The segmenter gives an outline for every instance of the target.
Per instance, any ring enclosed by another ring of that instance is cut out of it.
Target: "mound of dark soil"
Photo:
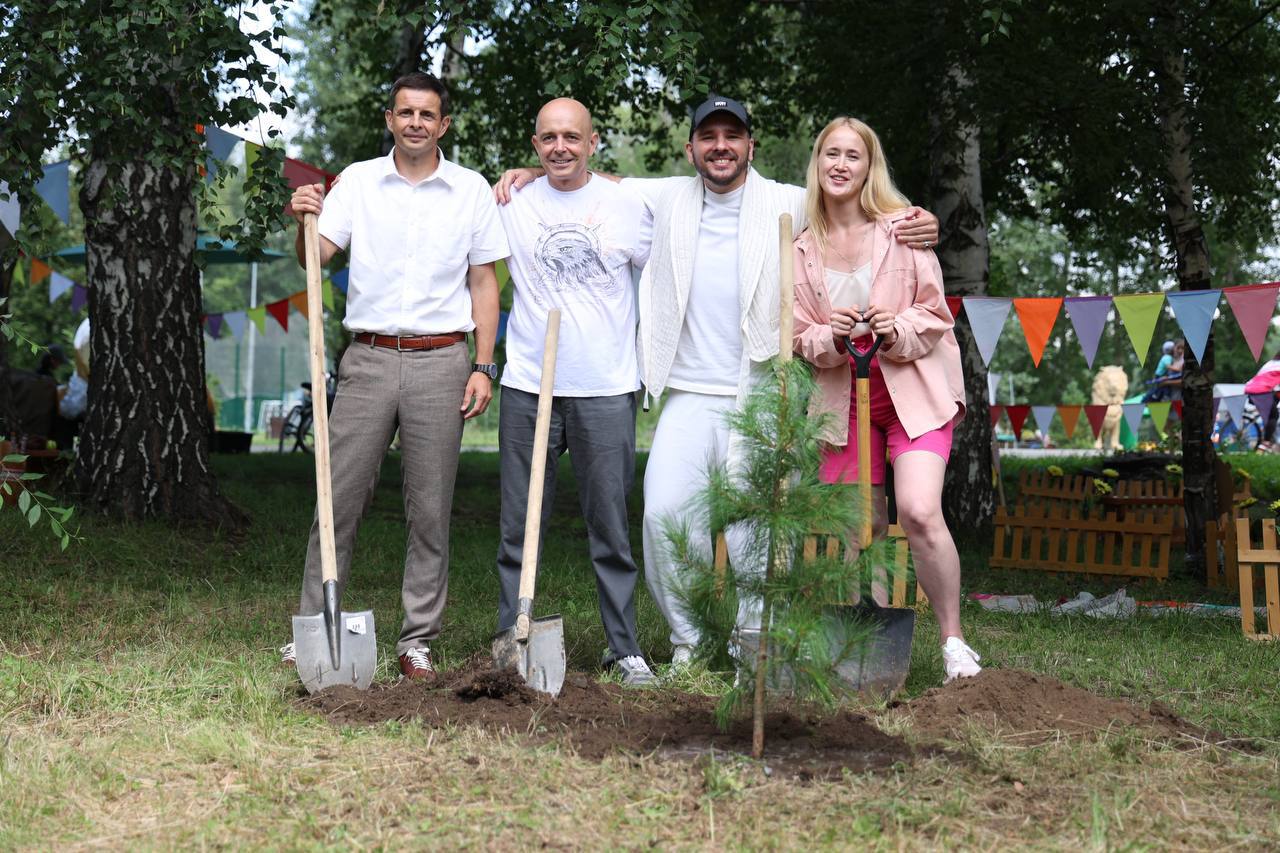
[[[1092,736],[1124,726],[1154,729],[1157,736],[1170,737],[1221,738],[1181,718],[1157,702],[1146,709],[1123,700],[1106,698],[1046,676],[1013,669],[986,669],[976,677],[957,680],[948,685],[930,690],[913,700],[898,706],[898,712],[913,719],[915,731],[927,736],[952,737],[962,733],[976,721],[981,727],[997,730],[1003,735],[1033,742],[1047,740],[1061,734]]]
[[[582,673],[568,673],[561,695],[554,700],[527,687],[514,670],[495,672],[486,659],[478,658],[458,672],[446,673],[433,683],[402,681],[392,684],[375,684],[368,692],[340,686],[299,700],[300,707],[323,715],[336,724],[366,725],[392,720],[420,720],[426,726],[469,725],[528,737],[531,743],[567,742],[581,755],[595,760],[612,753],[655,754],[672,758],[695,759],[714,752],[750,753],[751,737],[750,720],[740,720],[725,733],[714,724],[714,699],[669,689],[631,690],[597,682]],[[887,767],[914,759],[907,742],[879,731],[865,716],[844,710],[830,715],[798,705],[778,708],[767,716],[765,765],[776,773],[803,778],[838,778],[846,767],[856,772]]]

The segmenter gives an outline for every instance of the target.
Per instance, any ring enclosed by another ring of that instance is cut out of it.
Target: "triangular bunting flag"
[[[1179,419],[1182,419],[1183,404],[1183,400],[1175,400],[1172,404],[1173,411],[1174,411]],[[1214,417],[1216,417],[1218,402],[1216,397],[1213,406]]]
[[[1211,420],[1216,422],[1221,405],[1222,398],[1218,396],[1214,396],[1212,399],[1212,403],[1211,407],[1212,413]],[[1181,406],[1179,405],[1178,410],[1180,417],[1181,415]]]
[[[1004,408],[1013,428],[1013,433],[1015,440],[1019,440],[1027,417],[1030,411],[1030,405],[1009,405]]]
[[[963,297],[964,309],[968,316],[971,329],[985,365],[989,366],[994,350],[1011,307],[1011,300],[1007,298],[981,297]]]
[[[30,282],[33,286],[51,274],[51,269],[49,265],[38,259],[32,257],[31,264],[31,269]]]
[[[1272,392],[1265,392],[1247,395],[1257,410],[1264,425],[1269,418],[1275,403],[1275,399]]]
[[[1023,329],[1024,336],[1036,367],[1040,364],[1044,349],[1063,302],[1062,298],[1038,297],[1014,298],[1013,303]]]
[[[1255,360],[1260,359],[1272,316],[1275,312],[1277,291],[1280,290],[1280,284],[1271,284],[1226,288],[1223,292]]]
[[[1111,307],[1111,296],[1088,296],[1086,297],[1069,297],[1064,300],[1064,306],[1085,356],[1087,365],[1091,368],[1095,357],[1103,328]]]
[[[1065,435],[1069,440],[1073,435],[1080,415],[1083,407],[1079,405],[1060,405],[1058,408],[1058,413],[1063,423]]]
[[[1166,294],[1171,310],[1198,362],[1203,360],[1203,355],[1221,293],[1220,290],[1170,292]]]
[[[15,236],[20,227],[21,217],[21,209],[16,192],[10,192],[8,183],[0,180],[0,224],[11,235]]]
[[[75,285],[74,281],[63,275],[55,272],[50,272],[49,295],[49,302],[52,303],[62,295],[68,291],[73,289]]]
[[[284,162],[283,175],[291,189],[295,189],[301,186],[318,183],[324,185],[327,189],[333,176],[325,171],[302,161],[287,157]]]
[[[1130,430],[1133,435],[1137,437],[1145,405],[1140,402],[1122,404],[1122,409],[1123,415]]]
[[[1158,432],[1162,435],[1164,435],[1171,408],[1171,402],[1152,402],[1147,404],[1148,411]]]
[[[333,288],[330,279],[327,278],[322,281],[322,303],[325,309],[332,311],[334,310],[334,303]]]
[[[71,312],[76,313],[86,306],[88,301],[88,289],[76,283],[72,290]]]
[[[1243,427],[1243,413],[1246,400],[1245,394],[1234,395],[1221,398],[1221,404],[1225,409],[1228,416],[1238,429]]]
[[[1163,293],[1121,295],[1113,297],[1113,303],[1138,357],[1140,365],[1144,365],[1164,299]]]
[[[266,312],[271,315],[286,333],[288,330],[288,318],[290,299],[284,299],[265,305]]]
[[[963,302],[962,297],[956,296],[945,296],[946,303],[952,315],[953,319],[958,319],[963,311]]]
[[[24,266],[20,259],[15,265],[13,269],[11,284],[15,285],[23,285],[26,281],[26,275],[24,271]]]
[[[1083,408],[1087,419],[1090,424],[1095,439],[1099,437],[1109,406],[1105,404],[1084,405]]]
[[[70,203],[69,186],[69,159],[44,166],[43,175],[35,186],[35,191],[49,206],[64,224],[69,224]]]
[[[511,277],[508,265],[505,259],[496,262],[495,267],[495,272],[500,290],[505,289],[506,284],[510,281]]]
[[[227,160],[236,146],[242,141],[240,137],[211,125],[204,125],[204,131],[206,146],[210,155],[207,159],[208,176],[210,180],[217,172],[217,164]]]
[[[289,304],[295,308],[305,318],[309,318],[307,291],[303,290],[291,295],[288,299]]]
[[[262,146],[258,144],[245,140],[245,159],[246,165],[245,172],[247,178],[252,172],[260,150]]]
[[[256,326],[260,334],[265,334],[265,326],[266,306],[260,305],[246,310],[246,315]]]
[[[242,338],[247,322],[247,316],[245,311],[236,311],[234,312],[228,312],[223,315],[223,319],[226,325],[230,330],[234,338],[238,341]]]
[[[1046,436],[1050,433],[1051,422],[1056,411],[1056,407],[1052,405],[1038,405],[1032,407],[1032,411],[1037,427],[1038,431]]]
[[[330,278],[334,286],[345,294],[348,292],[348,284],[350,272],[349,267],[332,274]]]
[[[221,336],[221,331],[223,323],[223,315],[219,313],[207,315],[206,319],[209,336],[216,340]]]
[[[991,405],[989,408],[990,422],[992,427],[995,427],[1004,411],[1004,406],[1000,405]]]

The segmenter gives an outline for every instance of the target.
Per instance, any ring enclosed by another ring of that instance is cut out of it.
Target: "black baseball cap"
[[[703,122],[712,115],[719,112],[725,112],[736,118],[744,124],[749,134],[751,133],[751,121],[747,110],[740,102],[723,96],[712,94],[694,110],[690,130],[690,137]]]

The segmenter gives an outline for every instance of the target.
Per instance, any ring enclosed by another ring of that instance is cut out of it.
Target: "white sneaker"
[[[643,657],[636,655],[618,658],[613,664],[622,675],[622,683],[624,687],[636,688],[651,686],[657,679],[645,661]]]
[[[950,636],[942,647],[945,674],[944,685],[958,678],[973,677],[980,673],[983,669],[977,664],[981,657],[958,637]]]
[[[279,652],[281,655],[281,665],[288,667],[296,666],[296,659],[295,644],[291,642],[279,648]]]
[[[693,646],[681,644],[674,647],[672,662],[672,666],[677,667],[686,667],[693,661]]]

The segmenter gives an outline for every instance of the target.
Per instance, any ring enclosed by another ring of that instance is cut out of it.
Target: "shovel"
[[[539,548],[545,472],[553,394],[560,311],[554,308],[549,314],[544,346],[543,360],[530,473],[516,622],[514,626],[498,633],[492,641],[492,653],[495,665],[500,669],[515,667],[528,686],[556,697],[562,688],[566,671],[566,659],[563,622],[560,614],[533,619],[533,605]]]
[[[870,637],[860,654],[842,663],[837,669],[838,677],[856,691],[887,695],[902,689],[909,671],[915,614],[911,608],[892,608],[879,606],[869,594],[858,605],[832,607],[832,638],[842,642],[849,630],[870,630]],[[859,535],[860,546],[864,549],[870,545],[872,538],[872,490],[870,464],[869,374],[872,359],[883,341],[877,335],[868,351],[859,354],[849,337],[845,338],[847,352],[854,359],[857,405],[859,488],[863,514]]]
[[[362,690],[369,688],[376,665],[376,637],[372,611],[342,612],[339,604],[331,486],[327,394],[313,394],[314,449],[324,609],[322,613],[313,615],[294,615],[292,620],[297,672],[309,694],[337,685],[350,685]],[[304,234],[307,283],[311,381],[314,389],[325,389],[323,315],[317,215],[307,214],[304,219]]]

